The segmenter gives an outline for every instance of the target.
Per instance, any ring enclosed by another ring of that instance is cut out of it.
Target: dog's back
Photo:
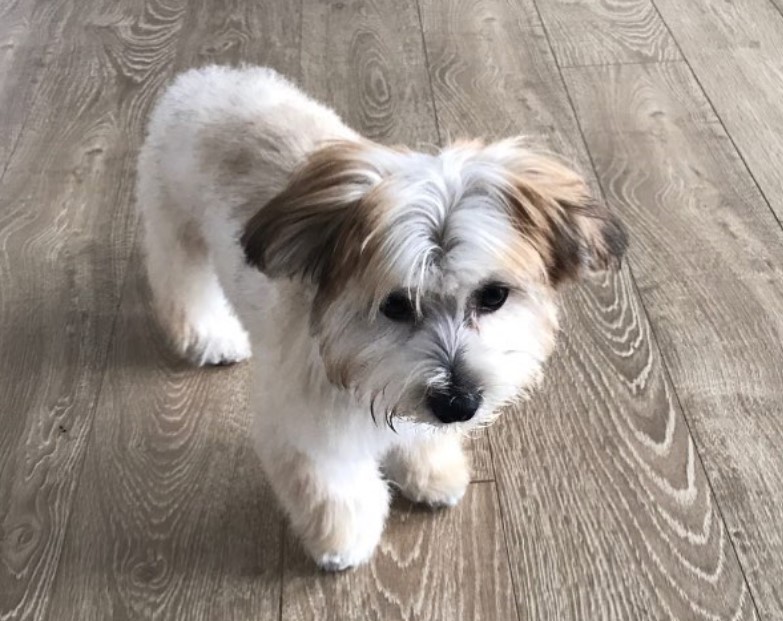
[[[150,184],[162,184],[176,204],[200,220],[199,208],[239,207],[252,198],[255,205],[263,204],[282,189],[293,171],[303,162],[307,155],[325,141],[357,137],[332,111],[309,98],[269,67],[238,69],[218,66],[210,66],[181,74],[165,92],[152,114],[147,137],[139,159],[139,195],[141,208],[146,209],[156,202],[146,200],[147,194],[154,191]]]

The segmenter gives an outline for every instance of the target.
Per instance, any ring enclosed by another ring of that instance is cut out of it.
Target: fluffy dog
[[[620,223],[592,198],[584,179],[554,158],[530,151],[519,137],[493,143],[457,142],[434,155],[385,146],[363,139],[328,108],[314,101],[271,69],[209,67],[181,74],[163,96],[153,113],[138,165],[138,204],[142,215],[148,276],[157,313],[178,352],[197,365],[232,364],[253,356],[254,440],[267,477],[304,547],[321,567],[338,571],[369,559],[382,533],[390,496],[387,480],[413,501],[448,507],[460,500],[471,477],[460,440],[467,430],[486,423],[536,384],[557,332],[556,289],[585,270],[617,266],[627,241]]]

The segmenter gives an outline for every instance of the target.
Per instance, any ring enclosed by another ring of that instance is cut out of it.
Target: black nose
[[[481,404],[481,394],[477,392],[467,392],[451,390],[446,390],[442,391],[433,391],[428,394],[427,400],[427,404],[429,408],[438,420],[444,423],[464,422],[471,419],[475,414]]]

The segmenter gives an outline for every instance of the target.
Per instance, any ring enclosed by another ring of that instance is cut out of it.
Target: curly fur
[[[389,499],[386,477],[414,501],[451,506],[463,495],[470,472],[461,447],[461,434],[493,419],[504,407],[523,397],[539,378],[557,332],[556,287],[586,270],[615,266],[625,248],[625,236],[619,223],[594,200],[581,177],[557,159],[530,151],[519,137],[488,144],[477,141],[458,142],[433,155],[383,146],[362,138],[326,107],[314,101],[270,69],[209,67],[182,74],[168,89],[154,111],[138,165],[138,204],[143,220],[147,270],[156,310],[176,349],[195,364],[229,364],[253,357],[254,438],[262,464],[281,504],[307,550],[323,568],[342,569],[368,560],[381,536]],[[429,404],[433,393],[459,389],[468,378],[475,404],[466,421],[444,424]],[[486,314],[476,303],[476,292],[488,283],[501,283],[510,293],[500,309]],[[409,322],[392,321],[378,310],[394,292],[409,298],[415,311]]]

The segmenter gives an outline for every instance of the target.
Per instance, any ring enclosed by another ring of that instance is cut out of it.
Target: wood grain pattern
[[[392,5],[382,0],[348,0],[336,2],[307,2],[303,9],[302,28],[307,35],[302,42],[302,83],[308,92],[328,103],[353,126],[367,137],[386,143],[402,143],[410,146],[438,144],[438,137],[415,1],[407,0]]]
[[[307,92],[332,106],[350,125],[366,136],[386,144],[402,144],[429,150],[439,143],[437,120],[434,113],[417,8],[414,0],[406,0],[392,6],[380,0],[355,0],[347,2],[308,2],[303,8],[302,27],[307,34],[302,41],[302,84]],[[488,440],[486,432],[476,432],[466,446],[470,454],[474,481],[491,480],[493,476]]]
[[[249,407],[245,400],[246,368],[197,370],[173,359],[154,321],[142,266],[137,252],[125,290],[77,500],[52,597],[52,619],[277,619],[280,603],[282,521],[248,440]],[[189,3],[182,17],[183,29],[172,64],[178,70],[211,62],[235,63],[243,58],[297,72],[299,31],[288,27],[289,22],[299,23],[296,8],[282,1],[275,12],[270,4],[251,7],[239,2],[220,5]]]
[[[40,14],[47,6],[39,3],[22,0],[15,0],[0,4],[0,110],[4,111],[0,117],[0,184],[2,182],[9,158],[15,149],[36,90],[39,74],[46,64],[47,44],[41,41],[38,30],[47,28],[56,29],[57,22]]]
[[[103,31],[97,16],[115,19],[116,4],[35,3],[30,18],[43,20],[32,31],[44,38],[55,31],[59,38],[46,42],[50,46],[40,73],[31,74],[33,94],[20,91],[20,104],[29,106],[24,134],[7,160],[0,209],[0,398],[2,403],[0,445],[0,518],[2,537],[0,572],[0,615],[5,619],[39,619],[48,607],[48,592],[55,575],[101,380],[127,259],[132,219],[126,210],[132,185],[130,145],[148,106],[156,80],[131,62],[122,76],[100,41]],[[127,48],[156,64],[178,26],[176,11],[151,4],[150,27],[156,34],[160,48],[152,48],[143,33],[127,32]]]
[[[694,619],[755,618],[753,604],[677,402],[664,373],[660,357],[627,271],[569,291],[565,298],[565,324],[562,344],[548,371],[543,391],[521,411],[508,413],[490,433],[518,606],[522,617],[534,619]],[[422,3],[425,36],[430,54],[437,109],[442,128],[458,134],[483,133],[488,128],[504,128],[507,133],[523,132],[583,163],[587,161],[554,60],[539,29],[527,25],[513,6],[493,0],[452,3],[427,0]],[[493,105],[470,105],[479,99]]]
[[[638,235],[632,257],[638,284],[693,431],[762,618],[779,618],[783,613],[783,462],[780,446],[783,441],[783,278],[783,231],[779,228],[691,74],[683,63],[659,66],[572,70],[566,73],[599,174],[611,203],[625,215]]]
[[[757,619],[746,584],[683,417],[662,368],[661,360],[639,302],[627,278],[610,278],[574,292],[567,304],[568,324],[541,393],[517,414],[517,420],[504,419],[492,437],[502,503],[509,523],[509,546],[518,592],[538,594],[527,598],[524,610],[534,619]],[[565,389],[557,378],[569,378]]]
[[[550,36],[552,46],[560,66],[574,66],[663,61],[680,59],[680,54],[676,44],[650,0],[535,0]]]
[[[578,134],[578,129],[560,83],[543,28],[533,16],[528,22],[523,8],[512,7],[504,0],[462,0],[449,4],[434,0],[422,2],[422,13],[433,81],[435,105],[445,141],[478,136],[490,139],[525,133],[532,144],[541,145],[574,160],[586,159],[583,147],[570,138]]]
[[[440,621],[463,619],[494,621],[517,619],[494,483],[472,483],[457,509],[434,511],[400,502],[393,508],[383,541],[370,567],[343,574],[314,576],[310,563],[292,540],[288,538],[285,587],[282,618],[288,621],[340,621],[347,619],[390,621],[394,619]]]
[[[301,9],[302,1],[266,0],[262,3],[239,0],[222,0],[217,4],[209,0],[189,0],[182,33],[179,38],[179,51],[175,68],[176,72],[212,63],[237,65],[242,64],[252,64],[272,67],[294,80],[300,77],[301,34]]]
[[[104,382],[69,530],[52,595],[50,619],[59,620],[150,619],[273,619],[279,611],[280,586],[281,520],[249,443],[245,390],[247,366],[199,371],[172,357],[164,336],[154,323],[147,284],[140,266],[135,265],[128,280]]]
[[[783,109],[780,105],[783,79],[783,58],[780,52],[783,35],[783,17],[770,0],[738,0],[731,2],[711,0],[695,3],[682,3],[672,0],[655,0],[658,8],[681,48],[686,59],[697,75],[699,82],[737,146],[779,221],[783,223],[783,172],[778,164],[783,158]]]

